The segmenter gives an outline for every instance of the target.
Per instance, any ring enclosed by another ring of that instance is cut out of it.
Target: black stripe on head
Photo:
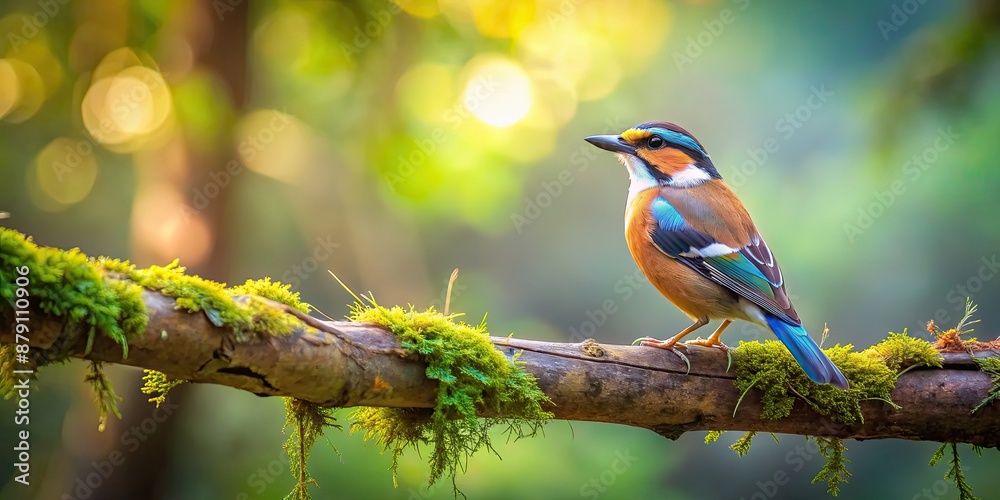
[[[673,147],[682,151],[695,160],[695,166],[702,169],[713,178],[718,179],[722,178],[703,146],[693,135],[681,127],[673,123],[658,121],[653,121],[637,125],[632,129],[647,130],[652,131],[665,140]],[[649,168],[654,177],[661,181],[669,180],[670,176],[661,173],[655,168]]]
[[[683,151],[696,160],[709,157],[707,152],[700,142],[691,134],[681,127],[669,122],[661,122],[655,121],[641,124],[635,127],[637,129],[643,129],[652,131],[669,143],[671,146]]]

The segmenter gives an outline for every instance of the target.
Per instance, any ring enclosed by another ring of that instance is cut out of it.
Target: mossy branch
[[[419,357],[412,354],[437,341],[430,337],[416,337],[387,316],[356,314],[357,321],[321,321],[307,314],[308,308],[285,286],[262,279],[233,288],[185,274],[177,264],[138,270],[126,262],[90,259],[79,252],[38,247],[17,232],[0,228],[0,331],[0,345],[15,341],[13,268],[27,266],[31,272],[31,330],[28,341],[39,365],[69,357],[135,366],[155,371],[161,386],[186,381],[226,385],[264,396],[284,396],[326,407],[438,408],[443,400],[457,409],[453,417],[468,418],[465,393],[444,391],[441,382],[455,376],[481,380],[488,393],[503,389],[475,370],[453,371],[454,361]],[[618,423],[647,428],[671,439],[696,430],[737,430],[862,439],[892,438],[967,443],[991,447],[1000,445],[1000,407],[993,403],[997,393],[993,350],[972,350],[981,344],[958,343],[962,348],[941,353],[904,334],[892,334],[885,342],[861,353],[838,345],[828,351],[852,381],[851,392],[807,384],[781,346],[751,343],[733,353],[733,369],[729,371],[726,352],[694,346],[688,348],[691,370],[677,358],[649,348],[581,343],[552,343],[482,335],[484,342],[531,374],[550,403],[543,406],[554,418]],[[518,405],[475,407],[480,418],[511,418]],[[1,376],[13,367],[3,355]],[[109,403],[115,398],[107,391],[101,398]]]
[[[994,389],[993,376],[980,370],[976,360],[994,356],[989,351],[943,353],[940,368],[920,366],[901,375],[888,395],[895,406],[878,399],[860,401],[858,418],[849,424],[825,418],[805,401],[795,400],[782,418],[765,420],[761,391],[750,389],[734,414],[741,392],[735,385],[736,370],[726,372],[727,354],[714,349],[690,347],[691,373],[682,362],[657,350],[625,346],[542,342],[492,336],[493,347],[508,357],[519,354],[518,363],[538,380],[538,386],[553,403],[546,407],[558,419],[610,422],[648,428],[671,439],[696,430],[740,430],[863,439],[893,438],[968,443],[995,448],[1000,442],[1000,407],[990,403],[975,409]],[[144,329],[129,337],[127,359],[117,339],[98,335],[87,353],[87,335],[80,335],[60,349],[70,357],[129,365],[159,371],[171,379],[231,386],[264,396],[287,396],[325,406],[351,407],[434,408],[439,397],[439,381],[427,378],[427,365],[409,355],[393,332],[377,324],[342,321],[325,322],[309,317],[293,307],[257,297],[252,299],[257,309],[266,309],[271,322],[289,330],[273,336],[259,336],[237,343],[231,328],[216,326],[204,310],[194,313],[178,308],[176,298],[144,288],[140,295],[148,317]],[[30,343],[36,350],[61,345],[67,323],[63,317],[35,310]],[[0,343],[13,343],[13,309],[5,304],[0,309]]]

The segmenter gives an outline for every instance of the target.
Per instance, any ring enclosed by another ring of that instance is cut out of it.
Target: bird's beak
[[[621,136],[613,135],[597,135],[585,138],[586,141],[595,146],[602,149],[613,152],[634,155],[636,154],[636,149],[625,141]]]

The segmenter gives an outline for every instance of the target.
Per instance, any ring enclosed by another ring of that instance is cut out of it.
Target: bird
[[[722,178],[702,144],[691,134],[679,126],[666,122],[647,122],[632,127],[618,135],[595,135],[584,139],[596,147],[615,153],[628,172],[630,181],[625,213],[625,239],[630,252],[641,271],[659,292],[695,322],[666,341],[644,336],[639,345],[668,349],[687,360],[675,345],[685,337],[712,321],[722,320],[721,324],[705,341],[700,338],[682,344],[729,349],[719,338],[734,319],[748,321],[770,329],[787,348],[808,377],[814,382],[844,389],[849,387],[848,380],[806,331],[786,292],[784,277],[771,251],[742,203]]]

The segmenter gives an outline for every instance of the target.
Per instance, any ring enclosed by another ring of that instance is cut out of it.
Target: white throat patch
[[[633,155],[621,153],[617,155],[620,162],[626,166],[629,174],[630,183],[626,205],[626,211],[631,205],[633,200],[639,193],[648,189],[659,187],[659,183],[647,170],[641,159]]]
[[[683,170],[673,175],[668,183],[671,186],[685,188],[697,186],[711,179],[710,175],[703,170],[692,164]]]
[[[640,192],[661,186],[660,182],[648,172],[643,161],[634,155],[619,153],[618,158],[621,163],[625,165],[629,173],[630,183],[626,207],[629,207],[634,199]],[[683,170],[672,176],[670,181],[664,184],[672,187],[685,188],[697,186],[711,179],[708,173],[692,164]]]

